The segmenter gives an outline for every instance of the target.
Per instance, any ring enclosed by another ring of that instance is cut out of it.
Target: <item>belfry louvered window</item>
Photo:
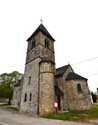
[[[35,39],[33,39],[31,43],[31,49],[35,47],[36,43]]]
[[[45,39],[45,47],[48,48],[49,48],[49,40],[47,39]]]

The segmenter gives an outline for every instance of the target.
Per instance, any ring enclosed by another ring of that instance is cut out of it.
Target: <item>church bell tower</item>
[[[54,98],[54,82],[55,64],[54,45],[54,39],[47,30],[44,26],[43,24],[40,24],[36,30],[33,33],[27,40],[28,44],[27,51],[25,68],[24,75],[23,85],[21,97],[21,107],[20,105],[21,111],[30,112],[33,114],[40,114],[38,115],[50,113],[54,112],[54,106],[53,108]]]

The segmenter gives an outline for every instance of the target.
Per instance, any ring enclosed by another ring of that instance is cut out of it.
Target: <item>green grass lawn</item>
[[[92,119],[96,119],[97,118],[98,120],[98,105],[97,104],[93,104],[91,109],[90,110],[80,111],[75,111],[65,112],[52,114],[44,115],[41,117],[52,119],[66,120],[75,121],[80,121],[84,122],[82,121],[86,122]]]

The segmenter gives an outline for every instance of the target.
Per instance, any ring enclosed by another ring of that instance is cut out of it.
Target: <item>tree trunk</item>
[[[9,97],[8,104],[9,105],[11,105],[11,99]]]

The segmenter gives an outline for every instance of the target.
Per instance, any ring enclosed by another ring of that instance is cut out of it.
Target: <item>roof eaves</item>
[[[78,80],[82,79],[87,81],[88,79],[81,76],[75,73],[71,72],[70,72],[67,77],[66,79],[67,81],[70,80]]]

